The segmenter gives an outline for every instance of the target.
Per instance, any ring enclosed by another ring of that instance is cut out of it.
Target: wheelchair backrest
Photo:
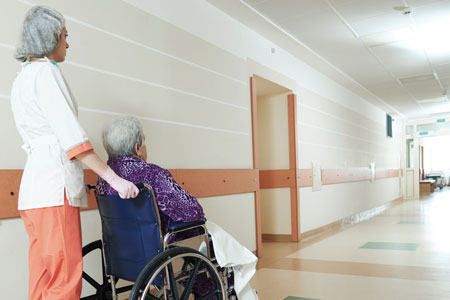
[[[161,232],[159,215],[154,193],[151,187],[147,186],[135,199],[123,199],[118,196],[109,196],[97,195],[96,197],[102,224],[102,230],[106,264],[106,271],[108,275],[112,275],[116,277],[134,282],[141,271],[150,260],[162,251]]]

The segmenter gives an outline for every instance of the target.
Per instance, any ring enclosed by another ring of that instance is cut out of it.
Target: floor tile
[[[450,186],[440,192],[424,197],[419,200],[405,200],[365,221],[345,227],[333,228],[329,231],[309,238],[299,243],[263,243],[263,257],[258,263],[258,269],[251,281],[252,287],[256,289],[260,300],[429,300],[439,300],[450,299],[450,238],[448,232],[450,225]]]
[[[284,299],[285,300],[319,300],[321,299],[312,298],[296,297],[290,296]]]
[[[401,221],[397,224],[412,224],[423,225],[426,223],[423,221]]]
[[[412,251],[417,251],[415,250],[419,247],[419,243],[403,243],[383,242],[368,242],[359,248],[366,249],[389,250],[393,250]]]

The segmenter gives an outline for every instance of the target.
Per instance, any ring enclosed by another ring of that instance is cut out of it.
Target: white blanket
[[[211,235],[215,254],[218,264],[222,267],[232,267],[234,272],[234,286],[238,299],[239,300],[258,300],[258,297],[255,291],[250,286],[249,282],[256,270],[257,257],[252,252],[242,245],[219,226],[212,222],[206,221],[206,227]]]

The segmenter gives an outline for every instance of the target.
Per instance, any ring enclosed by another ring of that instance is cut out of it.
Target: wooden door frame
[[[295,94],[291,94],[287,96],[288,112],[288,120],[289,142],[289,164],[290,170],[294,172],[295,176],[295,185],[292,187],[290,187],[291,211],[291,242],[298,242],[300,238],[300,233],[299,229],[300,225],[299,220],[299,175],[297,171],[298,169],[297,141],[297,98]]]
[[[253,168],[259,170],[259,164],[258,141],[258,123],[257,106],[256,85],[256,81],[253,75],[250,79],[251,101],[252,130],[252,140],[253,162]],[[261,212],[261,206],[260,201],[261,199],[259,185],[258,183],[258,190],[254,191],[255,203],[255,220],[256,242],[256,257],[262,257],[262,235]]]

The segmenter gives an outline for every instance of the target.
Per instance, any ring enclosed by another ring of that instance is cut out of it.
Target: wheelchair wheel
[[[185,300],[189,299],[190,295],[194,294],[196,300],[204,300],[208,299],[225,300],[226,296],[220,276],[215,266],[201,253],[193,249],[184,247],[174,247],[157,255],[154,259],[147,264],[138,277],[132,289],[129,300],[157,300],[161,299],[180,300]],[[206,287],[200,281],[208,280],[207,288],[202,290],[201,294],[197,295],[196,286],[201,286]]]
[[[96,255],[98,259],[100,259],[102,263],[101,278],[100,280],[96,280],[91,276],[84,271],[83,270],[82,278],[91,286],[95,289],[95,294],[87,296],[80,298],[80,300],[113,300],[111,284],[107,275],[106,275],[103,257],[103,249],[101,240],[97,240],[83,247],[82,252],[83,257],[90,255]],[[133,287],[130,285],[128,286],[116,289],[116,293],[118,294],[122,292],[130,290]],[[119,279],[115,279],[115,286],[117,283]]]

